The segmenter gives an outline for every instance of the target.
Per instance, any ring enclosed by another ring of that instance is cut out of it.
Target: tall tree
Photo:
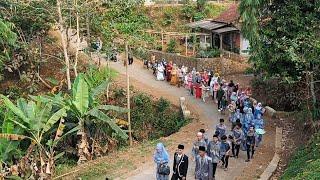
[[[59,31],[60,33],[63,50],[65,62],[66,67],[66,71],[67,83],[68,90],[71,90],[71,86],[70,71],[70,62],[68,54],[66,38],[64,32],[68,33],[65,28],[64,25],[64,23],[62,15],[61,4],[61,0],[56,0],[56,4],[58,17],[59,21],[58,20]]]
[[[313,107],[315,108],[317,101],[314,84],[318,81],[314,79],[319,71],[320,58],[320,6],[319,2],[306,0],[275,0],[271,1],[263,0],[252,0],[250,1],[241,1],[239,8],[243,23],[242,28],[244,35],[250,41],[251,49],[251,55],[250,59],[257,71],[262,73],[268,77],[275,77],[280,78],[286,82],[297,82],[307,78],[307,86],[312,98]]]

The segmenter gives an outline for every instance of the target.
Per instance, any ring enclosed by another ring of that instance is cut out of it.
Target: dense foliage
[[[166,51],[169,53],[175,53],[176,52],[177,44],[176,40],[175,39],[171,39],[168,44]]]
[[[318,79],[320,60],[320,29],[319,25],[320,19],[320,4],[316,1],[301,0],[285,1],[276,1],[255,0],[251,1],[241,1],[240,6],[241,17],[243,22],[242,29],[245,37],[250,40],[251,50],[251,55],[250,59],[254,66],[256,72],[261,74],[265,78],[276,78],[279,82],[294,83],[301,83],[306,87],[296,91],[290,90],[279,94],[288,93],[298,97],[302,92],[308,95],[304,97],[302,104],[306,105],[309,110],[316,111],[319,107],[319,92],[315,90],[319,87]],[[293,103],[291,109],[293,109],[297,106]],[[277,88],[276,86],[271,88]]]
[[[249,1],[241,1],[239,9],[241,14],[242,22],[242,30],[246,38],[250,41],[251,49],[250,51],[251,55],[250,59],[254,66],[256,73],[260,74],[262,79],[271,78],[266,81],[257,80],[253,83],[255,90],[254,94],[259,95],[269,104],[277,106],[282,110],[301,110],[306,109],[306,113],[302,120],[316,131],[320,129],[317,121],[320,119],[319,113],[320,109],[319,103],[320,95],[318,89],[319,89],[320,55],[320,1],[298,0],[277,0],[273,1],[261,0],[251,0]],[[282,179],[316,179],[320,176],[319,171],[319,135],[315,135],[309,145],[298,151],[289,165]],[[267,99],[262,96],[268,97]]]
[[[301,0],[285,1],[272,1],[272,2],[260,0],[254,0],[252,1],[241,1],[240,8],[243,21],[243,31],[245,36],[250,40],[252,53],[252,61],[256,66],[257,70],[264,72],[268,75],[273,76],[281,77],[285,80],[290,81],[300,79],[306,71],[314,71],[318,70],[320,51],[319,24],[320,20],[320,8],[316,1]]]
[[[199,50],[199,51],[196,56],[198,58],[210,58],[219,57],[220,55],[220,50],[215,48],[209,48],[211,49],[203,50]]]
[[[102,150],[96,147],[102,146],[100,143],[109,145],[111,139],[115,140],[119,139],[127,139],[127,135],[116,123],[114,119],[120,114],[115,112],[126,112],[126,109],[115,106],[101,104],[100,96],[104,93],[113,73],[107,70],[100,71],[96,70],[91,70],[86,74],[80,74],[75,80],[71,94],[64,94],[60,93],[53,95],[31,96],[27,99],[22,98],[18,99],[16,105],[5,96],[1,95],[3,103],[1,116],[2,127],[0,136],[1,138],[0,150],[1,154],[1,163],[11,166],[16,163],[23,155],[30,160],[21,162],[26,168],[18,172],[28,177],[32,175],[36,177],[47,177],[53,174],[55,163],[54,161],[63,155],[66,147],[75,147],[73,143],[77,141],[78,151],[79,161],[89,160],[99,155],[103,152],[105,153],[111,149]],[[71,139],[65,141],[61,138],[76,131],[79,138],[72,136],[76,141],[70,141]],[[34,171],[33,167],[29,167],[29,163],[39,164],[41,161],[41,166],[36,167],[41,171]],[[65,147],[61,147],[57,142],[63,143]],[[11,175],[17,175],[12,170]]]
[[[176,109],[172,109],[172,105],[166,100],[162,98],[154,102],[149,95],[143,94],[136,94],[132,99],[133,103],[133,107],[131,111],[132,113],[132,124],[134,132],[133,134],[135,138],[139,140],[148,139],[154,139],[165,136],[168,136],[173,133],[178,131],[181,127],[187,123],[187,121],[183,119],[181,112],[177,111]]]
[[[131,1],[120,0],[122,1],[110,1],[102,6],[103,10],[93,15],[94,18],[91,21],[93,31],[96,35],[101,37],[106,47],[105,48],[106,50],[116,44],[122,45],[126,42],[133,46],[136,46],[140,44],[140,42],[149,42],[150,37],[141,32],[145,29],[149,29],[151,26],[151,22],[149,18],[145,15],[143,11],[139,11],[140,7],[141,9],[144,1],[138,0],[140,1],[129,0]]]
[[[320,176],[320,147],[319,149],[320,141],[320,135],[318,134],[314,134],[307,146],[298,150],[298,151],[293,157],[289,163],[287,168],[281,178],[283,180],[289,180],[294,179],[301,180],[306,179],[311,180],[315,180],[319,178]]]

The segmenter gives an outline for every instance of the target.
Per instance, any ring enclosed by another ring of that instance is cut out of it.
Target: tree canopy
[[[302,0],[289,0],[283,1],[277,0],[273,1],[259,0],[253,0],[249,1],[241,1],[240,8],[241,17],[243,22],[242,29],[244,36],[251,42],[251,61],[259,72],[262,72],[269,76],[280,77],[287,81],[295,81],[300,79],[306,71],[310,71],[317,70],[320,62],[320,40],[319,36],[320,24],[320,10],[319,5],[316,1]]]

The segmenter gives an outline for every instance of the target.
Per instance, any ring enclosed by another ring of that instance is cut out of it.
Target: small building
[[[192,28],[193,31],[200,31],[204,33],[210,34],[210,36],[204,36],[200,37],[200,47],[214,47],[218,48],[223,51],[227,51],[235,53],[242,55],[248,55],[249,45],[249,41],[243,37],[241,32],[240,15],[238,11],[238,4],[232,4],[227,10],[220,14],[220,16],[214,19],[210,19],[198,21],[187,24],[188,27]]]

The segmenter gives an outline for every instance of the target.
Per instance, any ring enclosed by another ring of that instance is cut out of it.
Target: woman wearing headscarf
[[[237,102],[238,98],[238,97],[236,92],[232,92],[231,97],[230,95],[230,100],[236,102]]]
[[[170,84],[176,86],[178,82],[178,69],[176,65],[177,64],[174,64],[171,72],[171,77]]]
[[[254,117],[257,118],[258,115],[262,115],[261,116],[263,115],[265,110],[262,106],[262,103],[258,103],[256,107],[255,105]]]
[[[172,81],[171,80],[171,72],[173,68],[173,65],[171,61],[170,60],[169,64],[166,65],[166,77],[168,82]]]
[[[167,151],[162,143],[158,143],[155,150],[153,158],[154,158],[154,162],[155,162],[157,166],[156,171],[156,180],[167,180],[169,179],[169,175],[160,174],[159,171],[160,166],[163,165],[167,165],[169,162],[169,155]]]
[[[157,80],[159,81],[163,81],[164,79],[164,71],[165,69],[162,64],[159,64],[157,68]]]
[[[254,120],[254,125],[256,132],[257,136],[256,137],[256,146],[257,148],[262,140],[262,137],[265,132],[264,129],[264,120],[263,120],[261,115],[259,113],[256,118]]]
[[[220,86],[218,82],[216,80],[213,85],[213,98],[215,101],[215,103],[218,103],[217,97],[217,93],[220,88]]]
[[[209,78],[209,77],[208,73],[205,69],[202,75],[202,80],[206,83],[204,84],[208,84]]]
[[[248,131],[251,124],[255,122],[253,122],[254,120],[254,116],[252,112],[252,109],[250,108],[249,107],[245,115],[244,116],[243,127],[243,131],[245,135],[246,135]]]
[[[235,101],[231,101],[231,102],[228,106],[228,110],[230,111],[229,120],[231,122],[233,120],[235,112],[236,112],[236,105]]]
[[[236,124],[236,120],[239,119],[241,124],[242,122],[243,124],[243,115],[240,110],[241,109],[237,109],[234,115],[232,122],[232,128],[233,130]]]
[[[196,75],[196,79],[195,79],[196,81],[193,86],[194,86],[194,88],[196,92],[195,91],[196,95],[196,98],[200,98],[199,99],[202,97],[201,84],[202,80],[199,72],[197,72]]]

